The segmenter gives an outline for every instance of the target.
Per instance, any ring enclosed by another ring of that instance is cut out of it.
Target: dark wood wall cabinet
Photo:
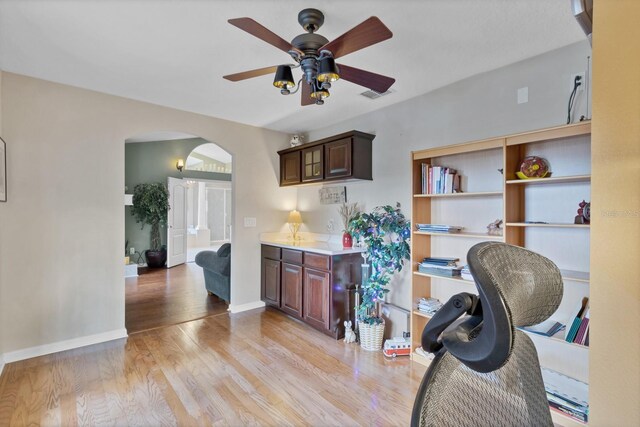
[[[376,136],[354,130],[349,132],[305,144],[300,146],[279,151],[280,161],[280,186],[296,185],[337,180],[357,179],[366,180],[372,180],[372,141]]]
[[[358,253],[335,255],[327,255],[266,245],[262,245],[262,259],[261,298],[266,304],[301,320],[337,340],[344,336],[344,321],[349,319],[352,315],[350,311],[350,290],[354,284],[360,282],[362,256]]]

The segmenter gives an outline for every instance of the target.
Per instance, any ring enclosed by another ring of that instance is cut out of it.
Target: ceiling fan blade
[[[392,37],[392,33],[377,17],[373,16],[363,22],[332,41],[326,44],[317,51],[328,50],[332,53],[334,58],[338,58],[348,54],[383,41]]]
[[[287,53],[290,50],[297,50],[288,42],[251,18],[244,17],[242,18],[229,19],[228,22],[233,25],[266,42]]]
[[[396,79],[393,78],[367,71],[341,64],[337,64],[339,68],[339,72],[340,78],[373,90],[379,93],[384,93],[392,86]]]
[[[315,104],[315,99],[311,97],[311,85],[308,83],[303,79],[300,83],[301,86],[302,84],[301,93],[301,105],[304,106]]]
[[[247,71],[233,74],[224,76],[222,78],[235,82],[256,77],[268,74],[273,74],[277,70],[277,66],[268,67],[257,69]]]

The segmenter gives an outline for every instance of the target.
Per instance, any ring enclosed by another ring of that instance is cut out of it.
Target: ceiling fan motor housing
[[[323,25],[324,21],[324,15],[320,10],[311,8],[307,8],[299,12],[298,17],[298,22],[307,32],[312,33],[316,31]]]

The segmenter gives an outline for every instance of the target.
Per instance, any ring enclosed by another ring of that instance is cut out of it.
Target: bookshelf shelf
[[[414,271],[413,274],[419,276],[438,279],[442,279],[460,283],[470,284],[471,285],[475,285],[475,282],[461,278],[460,276],[444,276],[432,274],[424,273],[418,271]]]
[[[505,224],[508,227],[540,227],[563,228],[588,228],[591,226],[588,224],[584,224],[562,223],[537,223],[515,222],[509,222]]]
[[[571,270],[561,269],[561,274],[564,279],[573,281],[578,282],[590,283],[590,273],[588,272],[579,271]]]
[[[588,351],[589,347],[584,345],[571,342],[568,342],[563,338],[558,335],[562,335],[563,332],[559,332],[559,333],[551,337],[543,335],[530,332],[523,329],[519,329],[524,332],[528,335],[534,337],[555,342],[561,343],[561,344],[578,348]]]
[[[582,249],[588,246],[590,225],[556,222],[545,224],[524,223],[525,218],[536,218],[542,211],[554,218],[572,220],[575,213],[572,200],[590,199],[591,168],[590,121],[577,123],[445,147],[413,151],[411,163],[412,223],[417,224],[450,223],[466,227],[464,231],[457,233],[442,233],[412,230],[412,301],[427,297],[437,298],[445,303],[455,285],[474,285],[473,281],[455,277],[442,276],[416,271],[414,267],[428,257],[463,257],[474,244],[483,241],[497,241],[528,248],[548,257],[559,265],[568,265],[584,271],[561,270],[562,277],[567,283],[564,296],[572,306],[578,297],[588,296],[590,281],[588,257],[582,256]],[[560,337],[547,337],[530,333],[542,339],[534,339],[544,366],[583,381],[588,368],[589,347],[569,342]],[[423,164],[455,169],[463,177],[462,188],[469,189],[469,193],[439,194],[421,194],[424,187]],[[553,165],[555,175],[548,178],[521,180],[515,174],[524,158],[532,155],[544,157]],[[421,334],[430,317],[414,309],[411,313],[411,338],[414,351],[420,344]],[[500,216],[504,223],[503,236],[487,235],[483,225]],[[553,414],[557,423],[566,427],[587,425],[567,416]],[[426,366],[431,361],[413,351],[411,359]],[[554,241],[543,238],[552,232]],[[499,188],[503,191],[474,191]],[[565,212],[570,205],[571,217],[567,217]],[[502,169],[503,175],[496,174],[496,169]],[[457,202],[441,202],[453,199]],[[486,217],[486,222],[478,220]]]
[[[523,180],[519,179],[507,180],[506,183],[508,185],[526,185],[547,184],[562,183],[585,182],[589,182],[591,179],[591,175],[576,175],[574,176],[563,176],[559,177],[539,178],[527,179]]]
[[[427,319],[431,319],[432,316],[429,315],[425,313],[421,312],[418,310],[414,310],[413,313],[415,315],[423,317]]]
[[[456,233],[436,232],[432,232],[414,231],[413,234],[419,236],[421,235],[426,236],[437,236],[456,237],[480,239],[491,240],[503,241],[503,236],[489,235],[485,233],[461,232]]]
[[[500,191],[496,191],[492,192],[478,192],[458,193],[436,194],[414,194],[414,198],[450,198],[479,197],[483,197],[502,196],[504,192]]]
[[[431,360],[420,354],[415,351],[412,351],[411,355],[411,359],[416,362],[420,364],[428,367],[430,365],[431,361]]]

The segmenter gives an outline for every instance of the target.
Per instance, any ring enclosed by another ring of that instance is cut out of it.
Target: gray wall
[[[185,161],[193,149],[198,146],[210,142],[200,138],[191,138],[182,140],[160,141],[137,143],[125,143],[125,187],[127,187],[127,193],[132,194],[136,184],[156,182],[163,182],[166,186],[168,177],[181,178],[196,178],[225,181],[231,181],[231,174],[184,170],[180,173],[176,168],[176,162],[180,157]],[[131,213],[131,209],[128,205],[125,209],[125,239],[129,240],[129,247],[133,247],[140,253],[149,248],[150,240],[150,228],[147,224],[142,230],[141,224],[136,222]],[[166,227],[161,227],[161,234],[162,242],[166,245]]]
[[[586,70],[591,46],[585,41],[460,81],[440,89],[392,106],[328,127],[310,133],[307,142],[354,129],[378,135],[373,142],[373,181],[346,183],[349,202],[358,202],[368,210],[378,205],[400,203],[406,216],[411,215],[410,162],[411,151],[459,143],[524,131],[564,124],[572,74]],[[332,219],[336,225],[335,232],[340,231],[340,219],[335,205],[320,205],[318,199],[318,186],[298,187],[298,207],[302,212],[306,229],[325,233],[327,221]],[[410,275],[407,270],[393,283],[390,300],[406,308],[411,308]],[[517,104],[516,89],[525,86],[529,87],[529,103]],[[586,112],[586,91],[577,100],[576,119]],[[330,107],[330,99],[325,107]]]

